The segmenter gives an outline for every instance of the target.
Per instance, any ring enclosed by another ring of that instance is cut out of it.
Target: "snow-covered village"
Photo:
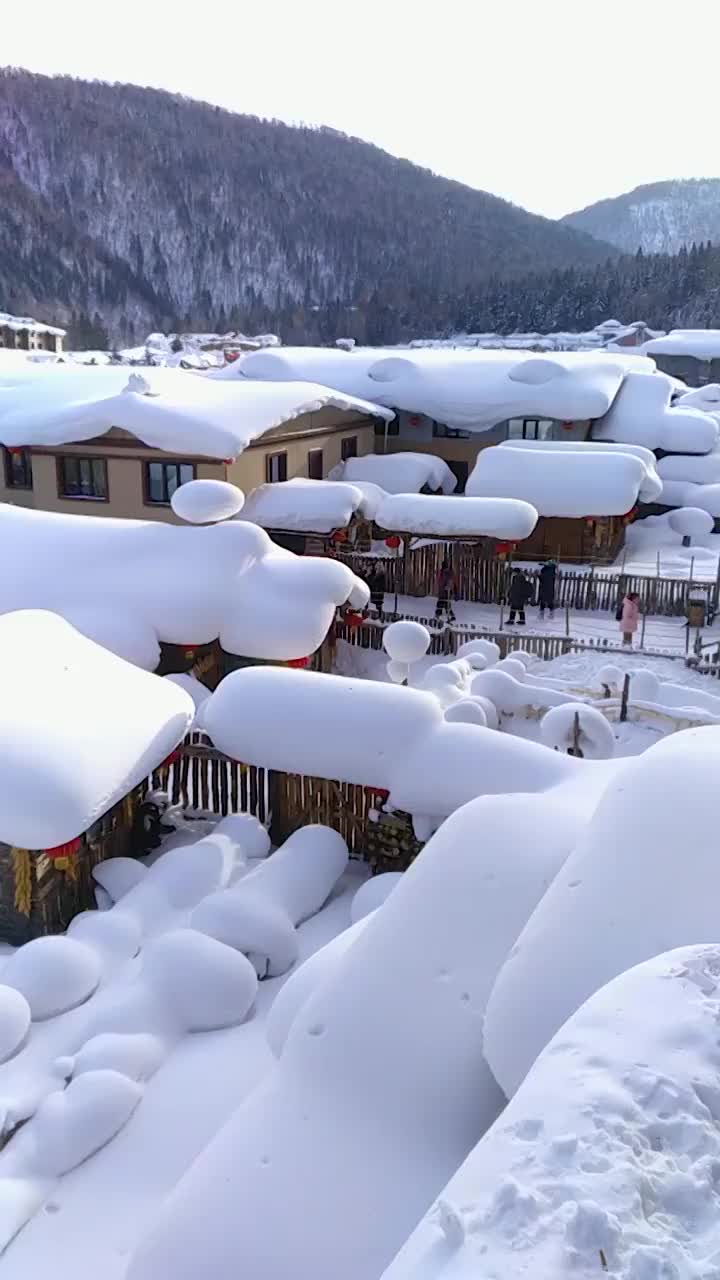
[[[165,15],[130,6],[111,53],[89,4],[44,16],[45,43],[23,18],[0,71],[0,810],[0,1280],[693,1280],[720,1280],[720,257],[720,178],[703,178],[702,86],[664,39],[637,69],[638,15],[627,16],[627,51],[605,23],[591,58],[613,53],[618,95],[657,93],[662,64],[687,78],[694,124],[684,160],[633,126],[609,148],[580,146],[577,166],[534,164],[538,139],[510,106],[476,155],[464,137],[443,153],[391,94],[382,109],[314,100],[303,53],[329,67],[346,53],[323,0],[290,17],[270,97],[264,55],[238,87],[237,44],[196,22],[167,50]],[[515,20],[508,9],[472,29],[499,51],[485,87],[462,82],[476,64],[438,29],[413,31],[385,7],[383,54],[404,49],[454,100],[437,133],[496,101]],[[536,8],[523,2],[526,41],[518,67],[565,69]],[[244,16],[243,55],[268,49],[280,11]],[[586,0],[563,1],[569,46],[587,57]],[[353,53],[361,66],[374,48],[369,12]],[[85,61],[67,29],[86,17]]]

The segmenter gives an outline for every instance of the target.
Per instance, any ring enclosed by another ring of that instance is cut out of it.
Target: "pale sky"
[[[662,177],[719,176],[717,71],[720,34],[720,0],[418,0],[229,0],[228,4],[180,0],[129,0],[99,5],[96,0],[33,0],[29,4],[4,1],[0,39],[0,63],[41,71],[156,86],[236,110],[295,123],[324,124],[365,139],[447,176],[509,199],[552,217]]]

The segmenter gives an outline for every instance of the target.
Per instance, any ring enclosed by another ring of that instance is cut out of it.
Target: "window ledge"
[[[110,500],[106,497],[102,497],[91,495],[72,495],[63,492],[58,495],[61,500],[99,503],[106,503]]]

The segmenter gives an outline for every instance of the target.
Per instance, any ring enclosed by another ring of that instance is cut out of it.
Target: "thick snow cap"
[[[137,669],[82,636],[58,615],[37,611],[20,611],[0,617],[0,803],[0,839],[8,844],[29,849],[51,848],[77,837],[152,771],[181,741],[193,719],[193,702],[185,691],[163,679]]]
[[[6,445],[55,445],[91,439],[115,427],[124,429],[149,446],[169,452],[223,459],[236,457],[254,438],[303,414],[329,407],[387,418],[393,415],[386,409],[316,384],[291,382],[273,385],[242,380],[222,381],[178,369],[147,368],[132,373],[126,368],[28,364],[26,368],[0,375],[0,442]]]
[[[631,372],[626,375],[617,397],[601,422],[594,424],[593,433],[596,440],[638,444],[654,450],[661,449],[672,452],[702,454],[710,452],[717,445],[719,428],[715,418],[693,407],[670,407],[674,386],[672,379],[659,372],[649,376],[640,372]]]
[[[631,444],[620,444],[591,440],[577,441],[517,439],[511,439],[502,443],[499,447],[507,449],[522,449],[546,452],[584,452],[591,451],[608,454],[619,453],[630,454],[640,459],[644,464],[646,473],[639,491],[640,501],[651,502],[657,500],[662,492],[662,471],[652,451],[644,446]]]
[[[376,524],[384,530],[443,537],[462,536],[484,536],[516,540],[523,540],[531,534],[537,522],[537,510],[526,501],[517,501],[502,497],[498,498],[412,494],[399,494],[386,497],[380,504],[375,517]]]
[[[368,501],[363,491],[349,483],[337,483],[297,478],[288,481],[264,484],[251,491],[246,500],[241,518],[259,525],[264,528],[291,531],[304,531],[327,534],[336,529],[345,528],[356,514],[373,514],[367,511]],[[374,508],[378,503],[369,503]]]
[[[720,329],[681,330],[671,330],[668,334],[652,339],[643,345],[642,352],[648,355],[692,357],[704,361],[720,358]]]
[[[625,515],[636,504],[647,475],[647,468],[641,459],[624,453],[601,453],[578,446],[574,451],[530,450],[494,447],[481,450],[467,482],[467,494],[482,498],[511,498],[532,504],[542,516],[561,517]]]
[[[237,519],[208,527],[184,528],[166,524],[50,513],[0,505],[0,613],[27,608],[44,608],[61,614],[84,634],[137,665],[153,671],[159,659],[159,642],[198,646],[218,639],[228,653],[286,661],[310,655],[322,644],[337,606],[348,601],[359,607],[368,601],[368,589],[343,563],[319,557],[298,557],[277,547],[260,527]]]
[[[357,481],[371,482],[389,494],[418,494],[424,488],[448,494],[453,493],[457,485],[457,478],[444,460],[428,453],[401,452],[396,454],[370,454],[348,459],[332,469],[328,478],[353,483]]]
[[[313,348],[284,348],[278,351],[251,353],[232,366],[236,378],[259,379],[276,382],[307,378],[397,409],[425,415],[448,426],[481,432],[511,417],[533,415],[564,420],[585,420],[603,415],[609,408],[629,368],[654,370],[654,361],[644,357],[570,352],[543,355],[505,350],[456,351],[423,349],[406,350],[362,348],[349,351]]]

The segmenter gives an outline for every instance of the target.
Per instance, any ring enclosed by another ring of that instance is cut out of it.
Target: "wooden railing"
[[[483,638],[497,643],[503,657],[515,649],[521,648],[543,660],[550,660],[568,652],[573,648],[574,642],[571,637],[562,635],[539,635],[483,630],[456,623],[442,623],[439,627],[426,617],[404,614],[403,619],[420,622],[427,627],[431,637],[429,656],[454,656],[463,642]],[[340,621],[336,627],[337,638],[360,648],[378,651],[382,650],[384,628],[401,615],[385,614],[382,622],[368,617],[360,627],[349,627]]]

